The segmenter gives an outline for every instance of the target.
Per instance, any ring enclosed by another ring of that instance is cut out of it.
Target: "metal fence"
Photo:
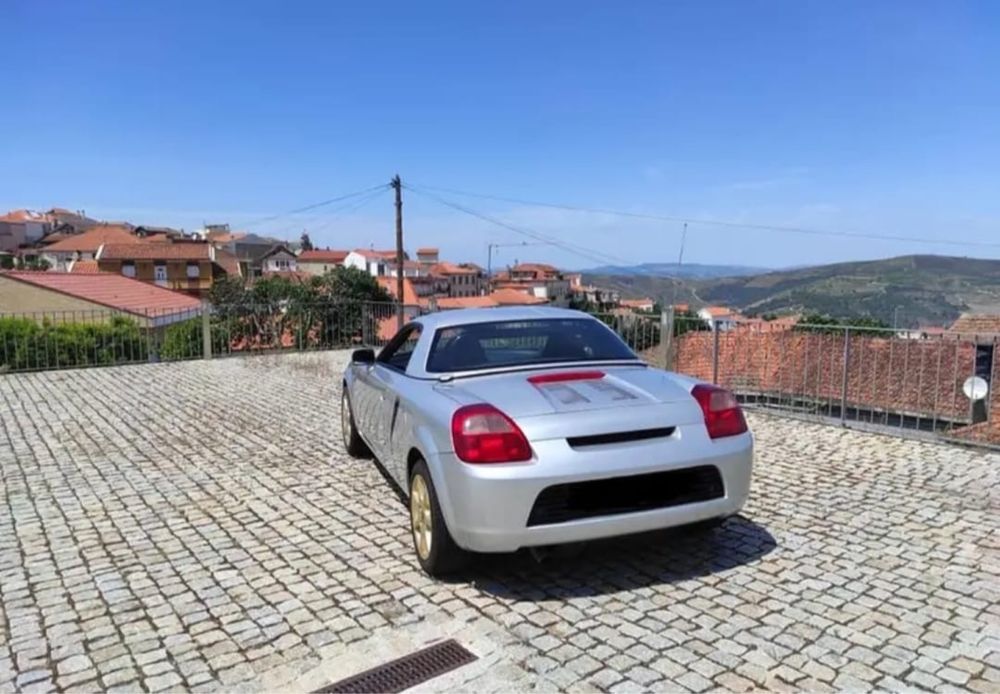
[[[958,335],[854,326],[807,325],[753,320],[711,325],[696,319],[668,319],[672,325],[667,340],[644,353],[647,359],[666,368],[727,387],[748,407],[837,422],[848,426],[974,443],[1000,444],[1000,400],[993,388],[1000,364],[1000,340],[994,335]]]
[[[900,433],[1000,445],[1000,400],[993,389],[1000,359],[997,336],[937,335],[863,327],[789,324],[756,320],[710,324],[698,319],[624,312],[597,314],[649,363],[731,388],[747,407]],[[309,304],[226,305],[181,312],[126,313],[111,311],[75,311],[0,315],[0,373],[106,365],[127,364],[289,351],[318,350],[382,345],[397,331],[397,304],[347,301]],[[406,321],[427,311],[419,306],[404,306]]]
[[[374,302],[328,302],[313,304],[246,304],[206,307],[177,312],[151,311],[138,313],[109,310],[8,313],[0,315],[0,373],[169,361],[248,354],[330,349],[383,344],[396,331],[398,307],[394,304]],[[421,313],[420,306],[405,306],[404,311],[407,320]]]

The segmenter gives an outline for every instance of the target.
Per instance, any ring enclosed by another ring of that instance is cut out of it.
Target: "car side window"
[[[400,371],[405,371],[421,333],[421,327],[415,323],[403,328],[386,346],[379,354],[377,360],[381,364]]]

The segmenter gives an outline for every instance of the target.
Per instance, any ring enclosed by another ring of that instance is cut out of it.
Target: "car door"
[[[377,400],[377,391],[375,387],[374,364],[352,364],[354,376],[350,393],[350,400],[356,426],[362,437],[372,450],[373,454],[378,455],[375,444],[376,420],[373,409],[373,405]]]
[[[401,476],[399,468],[401,463],[393,453],[392,439],[399,409],[399,380],[408,378],[405,373],[414,349],[421,335],[421,326],[417,323],[410,323],[401,330],[378,356],[374,367],[370,374],[373,392],[373,420],[375,424],[375,444],[379,450],[376,454],[389,473],[398,480]]]

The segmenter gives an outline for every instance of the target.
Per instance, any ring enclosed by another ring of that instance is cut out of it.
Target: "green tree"
[[[392,301],[391,297],[368,272],[353,267],[336,267],[317,277],[313,278],[313,285],[318,296],[327,300],[383,302]]]
[[[674,336],[679,336],[689,332],[693,332],[706,331],[710,330],[710,326],[694,312],[689,310],[675,311],[674,320],[674,326],[673,330]]]
[[[304,230],[300,238],[300,246],[302,251],[306,251],[313,250],[314,247],[309,236]]]
[[[209,294],[213,312],[212,319],[213,344],[218,339],[224,349],[274,349],[292,346],[299,348],[347,345],[371,333],[381,318],[393,315],[390,296],[370,274],[355,268],[338,267],[320,276],[315,276],[302,280],[284,277],[270,277],[258,280],[248,286],[238,279],[223,279],[215,284]],[[192,336],[193,327],[178,328],[174,331],[169,354],[182,355],[200,347],[192,347],[189,341],[202,338]],[[216,338],[216,332],[226,338]]]
[[[818,333],[843,333],[845,328],[850,328],[852,334],[859,335],[888,336],[892,334],[889,325],[883,321],[869,316],[839,319],[826,314],[812,313],[805,315],[798,320],[794,329],[798,331]]]

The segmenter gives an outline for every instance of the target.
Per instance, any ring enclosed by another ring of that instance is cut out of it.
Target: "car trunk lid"
[[[458,379],[437,386],[438,391],[463,404],[486,402],[495,406],[513,419],[546,415],[582,413],[603,410],[626,410],[631,408],[676,402],[693,403],[688,390],[676,382],[665,372],[639,365],[623,366],[569,367],[554,369],[530,370],[472,376]]]

